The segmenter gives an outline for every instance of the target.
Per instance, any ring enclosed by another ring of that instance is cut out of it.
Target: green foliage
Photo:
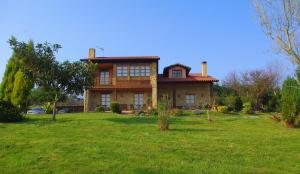
[[[284,81],[282,91],[282,116],[283,120],[286,120],[290,122],[294,122],[300,111],[300,87],[296,80],[290,77],[289,77]]]
[[[15,122],[20,121],[24,118],[23,117],[21,114],[21,110],[18,108],[14,106],[14,105],[7,101],[0,100],[0,122]]]
[[[195,115],[200,115],[204,113],[199,109],[197,109],[193,111],[194,116]]]
[[[110,104],[110,108],[113,113],[121,113],[121,111],[120,106],[118,102],[113,102]]]
[[[163,95],[159,101],[158,104],[158,122],[161,130],[168,130],[169,128],[169,121],[171,114],[170,110],[171,106],[171,100],[169,96],[167,95]]]
[[[51,102],[48,102],[44,104],[43,108],[45,109],[45,113],[48,114],[52,114],[53,112],[53,104],[52,106]]]
[[[177,116],[184,116],[185,114],[184,110],[180,109],[176,109],[174,115]]]
[[[145,112],[142,110],[135,110],[134,113],[135,116],[145,116]]]
[[[243,104],[243,107],[242,112],[246,114],[253,114],[254,113],[253,104],[251,102],[247,102]]]
[[[229,96],[227,100],[228,105],[228,109],[229,107],[232,108],[233,111],[237,112],[241,111],[243,107],[243,103],[241,97],[239,96]]]
[[[95,109],[95,112],[103,112],[104,110],[102,107],[98,105]]]
[[[218,112],[225,113],[225,114],[228,113],[228,107],[226,106],[218,106],[217,108]]]
[[[23,110],[24,109],[26,109],[27,104],[31,89],[33,88],[33,84],[25,75],[20,69],[15,75],[15,78],[13,90],[11,96],[11,102],[16,106],[17,106]]]
[[[153,116],[157,116],[158,114],[158,113],[157,109],[153,108],[151,108],[148,112],[149,114]]]

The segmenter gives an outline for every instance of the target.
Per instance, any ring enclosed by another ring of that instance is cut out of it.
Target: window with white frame
[[[182,70],[172,70],[172,77],[175,78],[181,78],[182,76]]]
[[[140,74],[142,76],[149,76],[150,74],[150,69],[149,65],[141,65]]]
[[[188,105],[194,105],[195,103],[195,95],[191,94],[187,94],[189,95],[185,95],[185,103]]]
[[[101,94],[101,107],[105,108],[109,108],[110,107],[110,103],[111,99],[110,94]]]
[[[109,71],[100,71],[100,84],[109,84]]]
[[[130,76],[135,77],[140,76],[140,66],[138,65],[130,65]]]
[[[142,93],[137,93],[135,94],[134,95],[134,108],[137,109],[142,109],[143,107],[144,102],[143,97],[144,99],[144,94]]]
[[[145,69],[146,74],[145,72],[146,76],[150,76],[150,67],[151,66],[147,65],[145,67],[146,71]]]
[[[126,65],[117,65],[117,76],[120,77],[124,77],[128,75],[128,66]]]

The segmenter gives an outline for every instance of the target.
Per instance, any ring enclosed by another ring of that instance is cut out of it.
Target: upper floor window
[[[109,84],[109,71],[101,71],[100,74],[100,84]]]
[[[134,77],[141,76],[149,76],[150,74],[150,67],[149,65],[145,65],[141,64],[143,65],[130,65],[130,76]]]
[[[181,78],[182,76],[182,70],[172,70],[172,77],[177,78]]]
[[[150,66],[148,65],[141,65],[141,71],[140,72],[141,76],[149,76],[150,74]]]
[[[117,76],[120,77],[128,76],[128,66],[126,65],[118,65],[117,68]]]

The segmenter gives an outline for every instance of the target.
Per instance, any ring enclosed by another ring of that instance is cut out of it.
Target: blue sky
[[[275,52],[275,47],[269,39],[265,36],[256,19],[255,13],[250,0],[229,0],[225,1],[209,0],[183,0],[179,1],[171,0],[108,0],[98,1],[84,0],[80,1],[42,0],[28,0],[24,1],[0,0],[0,78],[2,78],[6,63],[12,52],[7,42],[8,38],[12,35],[16,36],[19,40],[25,41],[32,39],[36,42],[60,43],[63,47],[56,57],[61,61],[66,60],[75,61],[88,55],[88,48],[93,47],[97,48],[104,47],[104,56],[144,56],[156,55],[161,57],[158,71],[162,72],[164,66],[178,62],[192,67],[192,72],[200,72],[201,62],[205,60],[208,62],[208,73],[222,80],[230,71],[239,71],[258,68],[275,61],[282,63],[282,69],[285,71],[292,68],[289,62],[282,56]],[[102,51],[97,49],[97,56],[102,56]]]

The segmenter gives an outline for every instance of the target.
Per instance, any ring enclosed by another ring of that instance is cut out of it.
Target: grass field
[[[128,115],[119,115],[108,113],[79,113],[75,114],[59,114],[56,122],[52,122],[49,115],[30,116],[27,122],[19,123],[0,123],[0,174],[15,173],[71,173],[181,173],[210,173],[214,174],[221,173],[290,173],[295,174],[300,173],[300,128],[292,129],[283,127],[281,123],[277,123],[270,119],[270,115],[260,115],[253,117],[248,117],[236,115],[213,113],[213,123],[208,123],[204,115],[196,116],[172,117],[171,130],[164,132],[159,131],[154,117],[136,117]]]

